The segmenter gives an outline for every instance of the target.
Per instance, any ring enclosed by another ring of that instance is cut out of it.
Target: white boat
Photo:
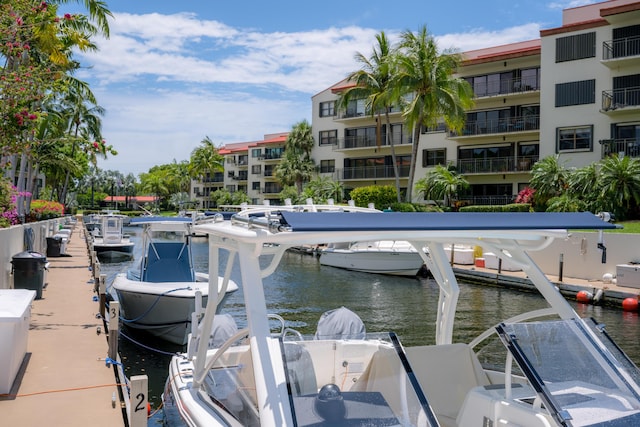
[[[116,276],[112,285],[116,292],[123,313],[122,320],[128,327],[142,329],[155,336],[176,344],[186,344],[188,334],[191,329],[192,315],[197,307],[207,305],[210,294],[209,273],[194,271],[190,245],[192,221],[187,218],[140,217],[132,220],[132,225],[144,225],[143,238],[144,253],[137,267]],[[235,282],[218,278],[215,284],[215,305],[221,308],[224,297],[239,288]]]
[[[423,258],[413,245],[407,241],[396,240],[372,241],[344,243],[336,243],[328,245],[320,251],[320,264],[345,269],[362,272],[408,276],[416,276],[425,264]]]
[[[101,261],[119,261],[125,259],[131,259],[133,256],[133,251],[135,244],[128,235],[124,234],[123,228],[126,215],[109,214],[99,216],[99,227],[93,228],[91,233],[92,237],[92,247]]]
[[[570,230],[599,230],[616,227],[589,213],[354,213],[298,212],[283,210],[257,219],[241,212],[229,220],[196,226],[197,231],[207,233],[211,260],[218,260],[222,252],[229,252],[228,263],[239,261],[246,312],[246,329],[226,328],[226,341],[215,324],[219,322],[213,305],[208,306],[199,328],[193,327],[186,353],[172,357],[163,399],[165,411],[190,426],[259,426],[373,425],[398,426],[517,426],[528,427],[571,426],[621,426],[640,425],[640,371],[609,338],[604,327],[579,316],[527,253],[543,250],[555,239],[567,239]],[[325,331],[309,337],[298,335],[283,319],[281,329],[272,331],[262,279],[274,272],[288,247],[345,241],[345,236],[354,241],[405,240],[428,250],[427,265],[440,289],[434,332],[432,322],[416,319],[413,327],[425,327],[425,344],[405,348],[393,332],[368,333],[348,327],[347,336]],[[547,307],[505,319],[495,319],[494,326],[469,342],[453,342],[457,303],[461,293],[445,248],[453,243],[484,247],[521,266],[547,303]],[[209,275],[218,275],[219,262],[209,262]],[[225,267],[225,279],[231,272],[230,264]]]

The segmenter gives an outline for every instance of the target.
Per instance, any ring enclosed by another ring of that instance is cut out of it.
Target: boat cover
[[[359,316],[350,310],[344,307],[328,311],[322,314],[318,322],[317,330],[315,336],[316,339],[361,339],[365,338],[366,332],[365,326]]]
[[[571,213],[557,212],[512,213],[498,212],[485,213],[475,212],[440,213],[436,212],[415,212],[369,213],[357,212],[341,215],[331,212],[294,212],[282,211],[283,225],[290,227],[291,231],[298,232],[337,231],[414,230],[431,230],[435,231],[458,230],[526,230],[613,229],[622,227],[604,221],[592,213],[588,212]]]

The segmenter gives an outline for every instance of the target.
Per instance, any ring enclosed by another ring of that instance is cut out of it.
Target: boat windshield
[[[612,426],[640,425],[640,388],[636,380],[640,376],[638,370],[591,320],[570,319],[567,320],[501,324],[496,328],[503,342],[533,386],[542,402],[560,425],[583,426],[607,425]]]
[[[361,339],[318,339],[314,337],[298,337],[294,340],[281,339],[282,350],[285,357],[285,368],[291,405],[296,426],[329,425],[333,426],[362,425],[391,426],[438,426],[437,422],[408,364],[406,356],[395,335],[391,333],[373,334],[368,333]]]

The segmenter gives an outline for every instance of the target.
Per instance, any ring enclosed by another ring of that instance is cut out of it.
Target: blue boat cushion
[[[193,282],[195,280],[189,257],[189,251],[186,245],[180,242],[156,242],[149,244],[148,253],[147,266],[145,270],[143,281],[159,283],[162,282]]]

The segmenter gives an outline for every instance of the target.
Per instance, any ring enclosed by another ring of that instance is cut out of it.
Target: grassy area
[[[630,221],[626,221],[614,222],[617,224],[622,226],[622,229],[612,230],[608,230],[605,232],[620,233],[624,233],[635,234],[640,233],[640,220],[634,220]]]

